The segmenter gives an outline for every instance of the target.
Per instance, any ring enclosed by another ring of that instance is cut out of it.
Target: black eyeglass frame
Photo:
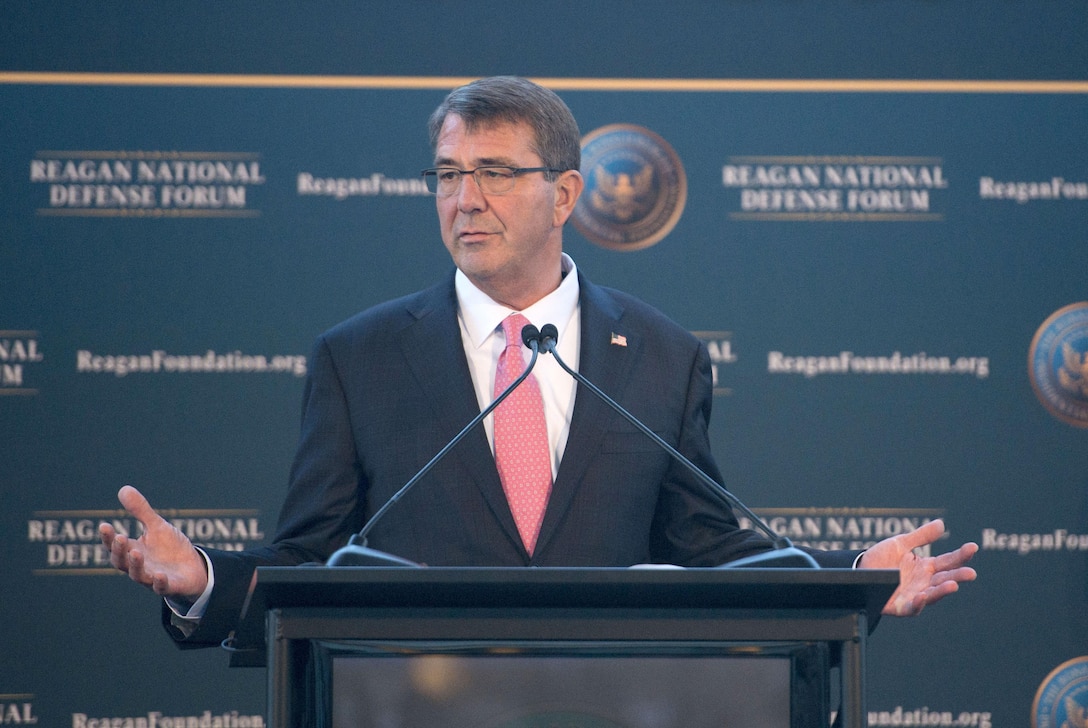
[[[566,170],[548,167],[531,167],[517,168],[504,165],[482,165],[470,170],[463,170],[453,167],[445,166],[425,169],[421,173],[429,192],[436,195],[450,196],[460,189],[464,176],[472,175],[479,189],[486,194],[505,194],[514,188],[513,182],[518,176],[529,173],[538,172],[557,174]],[[491,170],[501,170],[510,173],[511,188],[500,192],[488,191],[480,181],[479,171],[486,171]],[[439,183],[438,173],[443,172],[457,172],[459,176],[457,187],[447,193],[438,192]],[[432,183],[435,189],[431,190]]]

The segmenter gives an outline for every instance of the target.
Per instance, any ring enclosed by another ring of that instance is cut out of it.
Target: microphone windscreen
[[[532,348],[532,342],[540,342],[540,331],[532,324],[527,324],[521,331],[521,338],[526,347]]]

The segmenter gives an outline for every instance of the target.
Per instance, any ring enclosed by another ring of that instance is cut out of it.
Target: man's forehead
[[[524,121],[513,122],[501,119],[467,122],[459,116],[451,114],[447,117],[437,138],[435,154],[436,160],[524,161],[526,154],[536,156],[533,146],[533,131],[530,125]]]

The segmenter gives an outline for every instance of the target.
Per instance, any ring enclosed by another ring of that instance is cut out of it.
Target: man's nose
[[[484,209],[487,205],[487,200],[474,174],[466,174],[462,175],[460,188],[457,193],[458,197],[458,206],[460,210],[465,211]]]

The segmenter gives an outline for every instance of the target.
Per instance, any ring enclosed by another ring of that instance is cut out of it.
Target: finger
[[[110,545],[110,562],[114,567],[123,572],[128,573],[129,567],[127,540],[123,535],[115,534]]]
[[[162,520],[158,513],[152,508],[148,500],[136,489],[129,485],[125,485],[118,491],[118,498],[121,503],[147,530],[152,524]]]
[[[926,598],[924,593],[920,592],[908,598],[904,595],[893,595],[882,611],[883,614],[891,616],[902,617],[915,616],[920,613],[927,603]]]
[[[150,584],[153,591],[160,596],[166,596],[170,595],[170,586],[168,578],[164,573],[159,572],[151,576]]]
[[[928,605],[936,603],[945,597],[957,592],[959,589],[959,584],[955,581],[947,581],[926,590],[923,594],[924,598],[924,603]]]
[[[116,532],[110,524],[104,523],[100,523],[98,529],[101,541],[107,550],[112,550],[112,546],[116,535]]]
[[[922,590],[915,594],[909,599],[904,598],[901,602],[895,604],[891,614],[902,617],[911,616],[916,616],[921,613],[926,606],[936,603],[945,597],[958,591],[958,584],[954,582],[947,582],[942,584],[933,586]]]
[[[145,586],[150,586],[152,583],[152,578],[147,572],[143,553],[139,550],[134,548],[129,551],[128,556],[128,568],[127,572],[131,580]]]
[[[968,542],[959,547],[959,548],[936,557],[938,561],[938,568],[952,568],[965,564],[973,558],[979,549],[978,545],[973,542]]]
[[[977,572],[973,569],[969,567],[962,567],[955,569],[946,571],[936,572],[933,576],[931,581],[934,585],[946,582],[952,582],[957,583],[973,581],[977,578]]]
[[[937,540],[945,533],[945,527],[942,519],[935,519],[906,534],[901,537],[905,546],[911,550],[934,543]]]

